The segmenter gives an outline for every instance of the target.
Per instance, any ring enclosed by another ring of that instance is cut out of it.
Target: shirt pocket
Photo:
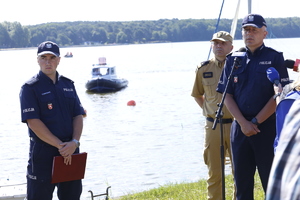
[[[205,93],[205,97],[208,101],[212,101],[216,99],[217,97],[217,91],[216,93],[217,83],[218,81],[216,77],[211,77],[213,78],[203,78],[202,81]]]
[[[257,67],[255,72],[256,76],[256,80],[262,80],[260,81],[256,81],[256,85],[254,86],[259,87],[262,89],[268,89],[274,84],[268,79],[267,74],[267,69],[272,66],[264,65],[262,66]],[[265,83],[261,82],[264,81],[265,81]]]
[[[64,92],[65,102],[65,106],[67,106],[68,107],[70,112],[72,112],[73,111],[75,107],[74,108],[76,101],[76,96],[75,92],[71,91],[66,91]]]

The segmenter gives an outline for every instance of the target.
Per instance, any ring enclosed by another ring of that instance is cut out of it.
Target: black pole
[[[220,152],[221,166],[222,174],[221,172],[222,178],[221,176],[222,186],[222,199],[224,200],[226,199],[225,194],[225,168],[224,164],[225,158],[224,146],[223,137],[223,121],[222,123],[223,114],[222,109],[224,105],[224,101],[226,96],[228,85],[230,81],[233,71],[233,70],[235,66],[233,65],[225,87],[225,89],[223,93],[221,101],[218,105],[219,108],[218,109],[216,112],[216,116],[214,121],[212,129],[215,130],[216,126],[219,121],[220,125],[220,139],[221,137],[220,146]]]

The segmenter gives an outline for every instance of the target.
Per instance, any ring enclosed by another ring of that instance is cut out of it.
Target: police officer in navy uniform
[[[234,38],[226,31],[219,31],[213,35],[211,40],[214,57],[209,60],[202,63],[198,68],[196,72],[195,80],[191,96],[192,95],[199,106],[203,110],[203,114],[206,118],[205,133],[205,140],[203,156],[205,164],[207,165],[208,169],[207,187],[208,193],[207,200],[222,200],[222,170],[220,148],[221,144],[220,129],[220,125],[217,125],[215,130],[212,129],[219,103],[221,102],[222,96],[220,93],[216,92],[216,88],[226,59],[226,55],[232,51],[233,47],[232,43]],[[223,116],[222,120],[223,126],[224,144],[223,144],[225,152],[231,159],[230,140],[230,132],[231,124],[233,120],[232,116],[225,106],[223,108]]]
[[[280,81],[283,86],[290,82],[287,70],[284,66],[284,58],[282,53],[265,46],[263,41],[267,34],[267,25],[264,18],[260,15],[256,14],[249,14],[242,20],[242,33],[244,42],[246,46],[246,56],[241,59],[241,65],[234,66],[234,58],[228,55],[218,86],[217,91],[223,94],[232,67],[234,67],[233,72],[228,87],[225,104],[236,120],[232,123],[231,134],[231,142],[234,170],[234,175],[237,193],[237,200],[249,200],[253,199],[254,180],[254,175],[257,169],[261,180],[264,191],[266,192],[269,175],[274,155],[273,145],[276,132],[276,122],[275,113],[276,103],[274,99],[274,93],[273,84],[267,79],[266,70],[270,67],[274,67],[279,73],[280,77]]]
[[[54,156],[63,156],[65,165],[69,165],[73,162],[71,155],[75,153],[79,153],[79,142],[83,127],[83,120],[84,110],[77,95],[73,81],[63,76],[58,74],[57,70],[60,60],[60,53],[58,45],[50,41],[42,42],[38,47],[37,60],[40,67],[39,73],[33,77],[22,86],[20,93],[21,114],[22,122],[27,124],[30,138],[30,149],[27,170],[27,200],[52,200],[53,192],[56,186],[59,200],[79,200],[82,190],[82,184],[81,180],[72,181],[55,184],[51,184],[52,163]]]

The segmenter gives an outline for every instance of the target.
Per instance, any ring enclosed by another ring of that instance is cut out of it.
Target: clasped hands
[[[64,142],[60,144],[59,152],[64,158],[64,163],[67,165],[71,165],[72,157],[71,157],[72,155],[75,151],[77,147],[76,146],[75,142],[74,141],[70,141],[68,142]]]
[[[250,121],[246,121],[242,126],[241,124],[241,129],[245,136],[249,137],[255,135],[259,133],[261,131],[258,128],[258,126],[254,124]]]

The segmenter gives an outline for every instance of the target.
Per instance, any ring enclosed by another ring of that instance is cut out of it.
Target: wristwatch
[[[255,116],[251,121],[252,123],[258,126],[259,125],[261,124],[259,123],[258,122],[256,117]]]
[[[76,144],[77,149],[80,145],[80,142],[77,140],[75,139],[71,140],[74,141]]]

